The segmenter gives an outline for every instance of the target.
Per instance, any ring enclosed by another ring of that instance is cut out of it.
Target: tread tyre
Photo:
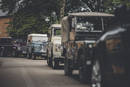
[[[27,57],[29,60],[31,57],[31,56],[28,52]]]
[[[36,60],[36,55],[32,54],[32,59],[35,60]]]
[[[86,79],[87,75],[86,77],[87,72],[86,71],[83,67],[79,67],[79,78],[81,83],[87,83],[87,77]]]
[[[52,63],[52,67],[53,69],[57,69],[59,65],[59,62],[57,60],[53,60]]]
[[[67,76],[71,76],[72,74],[72,67],[71,69],[70,64],[71,62],[67,59],[65,57],[65,61],[64,65],[65,63],[64,68],[64,74]]]
[[[47,63],[50,68],[52,65],[52,63],[51,58],[47,58]]]

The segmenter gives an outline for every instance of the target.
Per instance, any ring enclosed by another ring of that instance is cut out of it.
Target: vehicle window
[[[94,31],[101,30],[102,30],[102,24],[101,17],[77,17],[76,30],[82,30],[93,31],[96,30]]]
[[[54,29],[54,35],[57,36],[61,35],[61,30],[59,29]]]
[[[119,39],[111,39],[106,41],[106,46],[109,52],[118,51],[120,51],[121,40]]]
[[[34,44],[35,47],[41,47],[43,45],[41,44]]]
[[[34,44],[33,50],[36,52],[40,52],[43,48],[43,45],[41,44]]]

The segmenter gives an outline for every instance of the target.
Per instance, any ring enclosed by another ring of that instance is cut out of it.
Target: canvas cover
[[[69,13],[69,16],[85,16],[89,17],[90,16],[103,17],[114,17],[114,15],[113,14],[109,14],[100,12],[80,12],[76,13]]]
[[[70,28],[68,18],[67,16],[63,18],[61,24],[62,22],[62,28],[61,32],[62,36],[62,42],[65,42],[69,40],[69,36],[71,36],[69,34],[70,30],[69,32]]]

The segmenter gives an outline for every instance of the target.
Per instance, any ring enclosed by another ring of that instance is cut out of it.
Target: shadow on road
[[[69,77],[77,81],[81,81],[79,80],[79,76],[77,72],[75,73],[74,73],[70,76]],[[59,66],[56,70],[64,70],[64,64],[63,66]]]

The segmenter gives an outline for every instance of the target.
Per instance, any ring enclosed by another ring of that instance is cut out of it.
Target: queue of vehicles
[[[60,64],[64,64],[64,73],[66,76],[70,76],[73,74],[73,70],[78,70],[79,72],[79,76],[80,82],[84,83],[88,83],[91,84],[91,87],[128,87],[129,75],[130,71],[128,67],[130,59],[129,60],[130,45],[129,47],[130,41],[129,39],[130,35],[130,30],[128,30],[129,27],[112,28],[111,30],[106,30],[112,25],[109,20],[113,20],[114,16],[113,14],[109,14],[96,12],[79,12],[77,13],[71,13],[67,16],[63,18],[61,24],[52,24],[48,30],[48,35],[46,34],[29,34],[27,38],[27,44],[26,49],[24,53],[26,54],[28,59],[29,58],[35,59],[38,57],[46,57],[48,66],[50,66],[54,69],[56,69]],[[3,50],[7,45],[1,45],[0,43],[0,50]],[[11,45],[11,50],[12,49],[16,49],[16,47]],[[1,52],[5,52],[6,51],[1,51],[0,55],[5,55]],[[15,56],[15,50],[14,52],[13,56],[14,54]],[[8,47],[10,47],[10,45],[8,45]]]

